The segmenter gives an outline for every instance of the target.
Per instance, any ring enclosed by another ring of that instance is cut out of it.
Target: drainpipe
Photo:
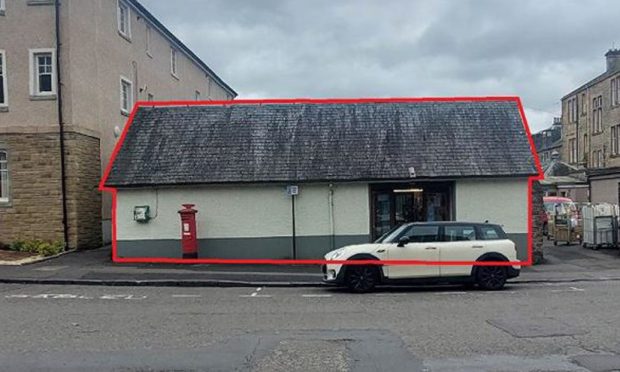
[[[293,259],[296,259],[297,255],[296,250],[296,232],[295,211],[295,195],[291,195],[291,202],[292,222],[292,255]]]
[[[139,89],[138,72],[138,66],[136,61],[132,61],[133,74],[133,78],[132,76],[134,82],[133,87],[133,91],[132,93],[134,98],[133,99],[134,103],[135,102],[140,100],[139,92],[140,93]]]
[[[330,229],[330,236],[331,250],[335,250],[335,232],[334,209],[334,195],[333,184],[329,183],[328,200],[329,219]]]
[[[60,0],[55,0],[55,24],[56,46],[56,63],[57,87],[57,106],[59,129],[60,150],[61,166],[61,182],[62,204],[63,215],[62,217],[64,240],[64,248],[66,251],[69,247],[67,200],[66,174],[65,161],[65,150],[64,127],[63,109],[62,100],[62,86],[60,60],[61,43],[60,38]]]

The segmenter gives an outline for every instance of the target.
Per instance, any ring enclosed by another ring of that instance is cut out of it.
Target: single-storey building
[[[517,244],[520,260],[527,260],[529,178],[538,174],[517,99],[465,99],[459,100],[345,101],[331,102],[306,100],[296,103],[234,101],[230,103],[181,106],[139,106],[104,184],[116,189],[116,240],[118,257],[182,257],[180,210],[183,204],[195,204],[199,258],[304,259],[322,258],[324,253],[347,244],[370,242],[399,224],[410,221],[446,221],[451,220],[499,223]],[[136,222],[136,208],[148,206],[148,221]]]

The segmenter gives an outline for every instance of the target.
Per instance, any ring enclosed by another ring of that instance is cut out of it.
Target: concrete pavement
[[[372,294],[358,295],[332,288],[207,288],[67,286],[0,284],[0,358],[3,370],[79,370],[312,371],[604,371],[620,369],[620,344],[617,337],[620,312],[615,311],[620,293],[620,282],[536,283],[511,285],[501,292],[464,291],[461,287],[382,289]]]
[[[96,250],[70,253],[48,261],[22,266],[0,266],[0,282],[11,283],[105,285],[186,286],[323,286],[322,277],[319,266],[287,265],[176,265],[154,264],[116,264],[111,261],[109,247]],[[550,282],[568,282],[614,280],[620,280],[620,256],[617,249],[609,249],[594,251],[577,246],[555,246],[547,244],[545,248],[546,264],[522,269],[521,276],[511,281],[515,283]]]

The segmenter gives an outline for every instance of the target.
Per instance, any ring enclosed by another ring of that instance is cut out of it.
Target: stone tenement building
[[[614,49],[606,52],[606,71],[573,91],[562,98],[563,148],[562,159],[570,164],[582,166],[588,168],[603,168],[620,166],[620,150],[618,146],[618,126],[620,122],[620,50]]]
[[[70,248],[96,247],[110,238],[111,200],[98,191],[98,181],[135,100],[232,100],[237,93],[231,88],[136,0],[0,0],[0,243],[9,243],[17,239],[65,240]]]
[[[606,60],[606,71],[562,98],[563,148],[562,159],[571,165],[586,168],[589,187],[589,198],[591,202],[600,202],[619,203],[620,189],[620,49],[612,49],[605,54]]]
[[[562,129],[561,118],[555,117],[552,126],[532,135],[533,140],[540,160],[543,165],[551,161],[554,152],[561,153],[562,141]]]

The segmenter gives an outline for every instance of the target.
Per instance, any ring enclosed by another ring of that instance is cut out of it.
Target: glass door
[[[373,240],[378,238],[393,228],[404,223],[413,222],[440,221],[448,221],[452,219],[451,204],[451,197],[452,183],[446,182],[422,182],[418,183],[378,184],[371,186],[371,232]]]
[[[374,210],[373,219],[374,225],[372,230],[373,240],[374,240],[381,236],[390,230],[393,226],[392,219],[392,204],[390,194],[385,192],[375,192],[373,195],[373,204]]]

